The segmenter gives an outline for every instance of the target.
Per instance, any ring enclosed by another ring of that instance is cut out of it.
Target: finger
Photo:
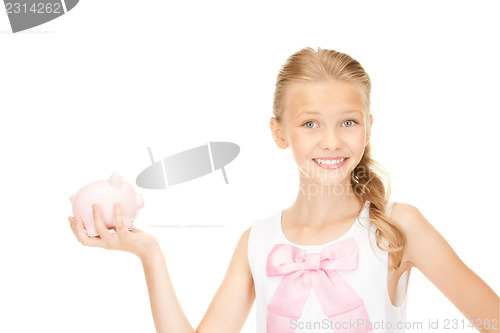
[[[70,216],[69,218],[68,216],[69,223],[70,221],[70,226],[73,233],[79,242],[81,242],[78,235],[76,230],[76,226],[77,220],[76,221],[75,217]]]
[[[78,240],[79,242],[83,244],[84,236],[80,230],[78,229],[80,229],[78,224],[79,224],[81,220],[78,220],[77,216],[72,218],[71,228],[75,236]],[[87,237],[86,233],[83,229],[83,231]]]
[[[81,239],[79,233],[78,235],[77,227],[78,219],[77,221],[76,217],[69,217],[68,219],[70,222],[70,226],[72,231],[79,242],[81,243],[82,240]]]
[[[115,225],[116,232],[121,233],[126,232],[129,230],[125,227],[124,223],[121,206],[120,203],[115,203],[114,205]]]
[[[93,211],[93,215],[94,225],[97,232],[102,239],[108,242],[109,242],[111,238],[111,234],[105,225],[102,216],[102,210],[99,204],[93,204],[92,207]]]
[[[83,222],[80,216],[78,216],[73,219],[77,222],[75,223],[71,223],[71,227],[76,237],[81,244],[86,246],[97,247],[107,247],[107,246],[104,241],[100,238],[96,237],[89,237],[85,229],[84,230]]]

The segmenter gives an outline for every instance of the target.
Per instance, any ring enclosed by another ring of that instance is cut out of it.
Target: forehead
[[[295,118],[304,114],[324,114],[325,116],[346,114],[350,113],[364,115],[364,100],[360,89],[354,86],[349,83],[337,80],[327,80],[329,81],[295,82],[290,84],[284,97],[285,112],[291,117]]]

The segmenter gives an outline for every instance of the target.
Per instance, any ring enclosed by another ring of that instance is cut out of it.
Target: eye
[[[355,125],[353,124],[358,124],[358,122],[354,120],[347,120],[343,123],[345,124],[346,122],[350,122],[354,123],[350,126],[346,126],[348,127],[352,127]]]
[[[307,128],[314,128],[306,125],[308,124],[313,124],[316,122],[312,121],[308,121],[306,122],[301,126],[305,126]]]

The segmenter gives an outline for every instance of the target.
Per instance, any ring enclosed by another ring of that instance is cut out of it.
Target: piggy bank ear
[[[119,173],[120,172],[114,172],[111,176],[109,180],[108,181],[112,186],[117,188],[121,188],[122,183],[122,179]]]
[[[76,195],[71,195],[69,199],[71,203],[73,203],[75,196]]]

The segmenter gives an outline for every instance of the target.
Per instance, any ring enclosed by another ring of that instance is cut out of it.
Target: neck
[[[313,225],[318,225],[340,221],[351,218],[354,215],[358,214],[364,203],[354,192],[351,185],[350,178],[341,183],[327,185],[308,182],[307,178],[301,177],[299,191],[295,201],[286,211],[287,215],[293,217],[294,220]]]

